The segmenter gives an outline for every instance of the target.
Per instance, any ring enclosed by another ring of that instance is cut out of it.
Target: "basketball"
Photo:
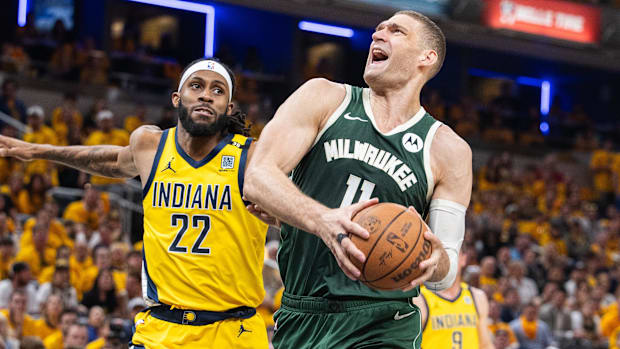
[[[411,212],[404,206],[393,203],[379,203],[361,211],[353,217],[353,221],[365,228],[370,234],[367,240],[361,238],[355,235],[350,235],[351,241],[366,255],[366,261],[362,263],[351,257],[352,262],[361,272],[360,281],[372,288],[380,290],[393,290],[402,288],[421,275],[421,271],[418,267],[419,263],[431,256],[432,248],[430,241],[424,239],[423,234],[427,227],[424,221],[416,214]]]

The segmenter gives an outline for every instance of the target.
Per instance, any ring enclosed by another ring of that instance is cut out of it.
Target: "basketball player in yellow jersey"
[[[245,136],[244,114],[233,111],[232,98],[235,78],[229,68],[214,60],[196,60],[183,71],[178,90],[172,94],[172,102],[179,115],[178,127],[165,130],[152,126],[142,126],[131,134],[129,146],[81,146],[59,147],[26,143],[12,138],[0,137],[0,156],[12,156],[24,160],[47,159],[97,175],[121,178],[140,176],[143,186],[144,230],[143,293],[150,307],[135,317],[135,332],[132,341],[135,348],[268,348],[265,324],[255,308],[264,300],[262,275],[263,255],[267,226],[248,211],[242,197],[245,166],[251,150],[252,139]]]
[[[443,291],[433,292],[421,285],[421,296],[413,298],[413,303],[419,307],[421,312],[423,330],[421,348],[426,349],[444,348],[449,349],[494,349],[488,327],[488,299],[482,290],[472,287],[461,281],[461,271],[466,263],[466,253],[462,250],[459,256],[459,266],[456,280],[451,287]]]

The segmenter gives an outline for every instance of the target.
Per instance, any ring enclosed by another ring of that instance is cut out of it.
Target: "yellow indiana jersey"
[[[456,349],[477,349],[479,345],[477,326],[479,319],[473,295],[469,287],[466,283],[461,283],[461,290],[456,298],[452,300],[443,297],[429,290],[424,286],[421,287],[421,294],[428,309],[428,315],[423,329],[421,349],[447,348]]]
[[[175,127],[163,132],[148,180],[143,190],[144,234],[143,288],[146,299],[155,303],[167,304],[183,309],[223,311],[242,306],[256,307],[263,301],[264,295],[262,275],[263,260],[267,226],[247,211],[241,196],[248,150],[252,139],[239,135],[227,135],[202,161],[195,161],[182,149],[178,142]]]

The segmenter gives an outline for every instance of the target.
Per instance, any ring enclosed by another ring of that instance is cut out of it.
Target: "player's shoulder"
[[[431,155],[451,165],[455,163],[463,163],[468,162],[471,166],[472,150],[468,143],[453,130],[449,126],[442,124],[437,130],[432,142]]]
[[[157,126],[153,125],[144,125],[139,127],[132,132],[130,136],[130,143],[132,147],[137,147],[142,149],[149,148],[156,148],[158,145],[162,135],[164,131]]]
[[[324,78],[314,78],[305,82],[297,91],[304,96],[309,102],[320,105],[328,106],[338,106],[346,96],[346,89],[344,84],[331,81]]]

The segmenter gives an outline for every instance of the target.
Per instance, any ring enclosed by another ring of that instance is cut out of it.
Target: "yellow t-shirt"
[[[129,133],[133,132],[134,130],[143,125],[143,123],[141,119],[136,116],[131,115],[133,116],[128,116],[125,118],[124,127],[125,131]]]
[[[612,166],[612,172],[616,182],[615,183],[615,191],[616,195],[620,195],[620,153],[616,153],[614,156]]]
[[[15,334],[20,337],[30,336],[34,336],[38,337],[38,327],[35,320],[25,313],[24,316],[21,336],[19,334]],[[9,315],[9,309],[0,309],[0,314],[4,315],[8,321],[7,322],[11,330],[15,331],[15,325],[11,321]]]
[[[46,245],[49,247],[56,248],[65,245],[71,248],[73,247],[73,241],[69,237],[63,224],[55,218],[50,223],[48,234],[48,240]],[[21,248],[32,245],[33,229],[36,224],[36,218],[31,216],[24,224],[24,231],[20,239],[20,244]]]
[[[101,337],[87,344],[88,345],[84,348],[87,349],[100,349],[104,347],[106,343],[105,340],[105,338]]]
[[[62,116],[62,107],[57,107],[52,114],[52,128],[56,134],[58,139],[58,145],[68,145],[68,136],[69,128]],[[74,111],[73,113],[71,122],[77,127],[81,129],[83,122],[83,117],[79,111]]]
[[[602,171],[597,173],[595,172],[593,177],[593,181],[594,187],[597,192],[613,192],[612,179],[610,171]],[[590,168],[594,171],[595,168],[603,166],[612,166],[613,154],[603,149],[600,149],[593,152],[590,164]]]
[[[620,317],[617,311],[608,311],[602,318],[600,324],[601,334],[609,339],[613,331],[620,326]]]
[[[49,326],[49,325],[43,316],[35,321],[35,325],[37,326],[37,335],[40,339],[44,341],[48,336],[54,335],[61,332],[62,331],[58,328],[54,328]]]
[[[501,329],[507,332],[509,336],[509,343],[512,344],[517,342],[517,340],[509,324],[502,322],[497,322],[499,323],[490,324],[488,327],[492,334],[495,335],[496,332]]]
[[[64,345],[64,343],[63,336],[61,331],[56,331],[58,332],[53,333],[44,339],[43,342],[46,349],[63,349]]]
[[[45,247],[43,254],[43,260],[37,250],[32,246],[26,246],[20,250],[15,259],[15,261],[19,261],[24,262],[28,264],[31,270],[33,277],[38,278],[42,270],[47,266],[55,264],[56,253],[56,249],[49,247]]]
[[[129,134],[126,130],[120,129],[114,129],[109,132],[105,133],[101,131],[95,131],[90,134],[84,143],[86,145],[108,145],[127,146],[129,143]],[[94,185],[105,185],[119,183],[123,182],[125,180],[96,176],[91,176],[91,183]]]
[[[97,210],[89,211],[86,208],[84,203],[81,199],[80,201],[75,201],[69,204],[65,210],[63,215],[63,219],[72,221],[77,223],[81,223],[87,225],[90,229],[94,230],[98,229],[100,218],[101,220],[100,214]],[[103,213],[105,214],[109,212],[109,198],[106,192],[101,194],[101,199],[103,203]]]
[[[36,195],[31,195],[25,188],[19,192],[17,199],[16,205],[17,209],[20,213],[28,214],[32,215],[39,211],[43,207],[44,203],[44,197]]]

